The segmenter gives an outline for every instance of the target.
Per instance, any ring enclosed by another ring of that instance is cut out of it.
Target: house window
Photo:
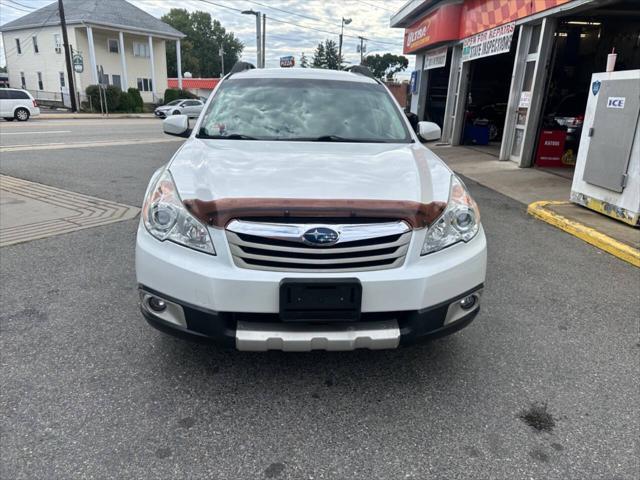
[[[60,54],[62,53],[62,48],[61,35],[59,34],[54,34],[54,41],[55,49],[55,53]]]
[[[108,39],[108,51],[111,53],[119,53],[119,44],[117,39]]]
[[[22,89],[26,89],[26,79],[25,74],[24,72],[20,72],[21,86]]]
[[[32,39],[32,41],[34,49],[34,53],[39,53],[39,49],[38,45],[37,36],[33,36]]]
[[[148,78],[137,78],[137,82],[138,90],[141,91],[149,92],[153,90],[152,87],[152,80]]]
[[[112,85],[122,89],[121,78],[121,76],[119,75],[113,74],[112,77]]]
[[[146,58],[150,57],[150,53],[149,46],[147,43],[137,42],[133,42],[133,50],[134,56],[142,57],[146,57]]]
[[[38,89],[40,90],[44,90],[43,83],[42,73],[41,72],[37,72],[38,85]]]
[[[20,39],[18,38],[15,39],[17,52],[19,54],[22,54]]]
[[[63,89],[64,89],[66,85],[65,81],[65,77],[64,72],[59,72],[60,88]]]

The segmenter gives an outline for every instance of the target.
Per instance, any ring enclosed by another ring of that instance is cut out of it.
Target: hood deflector
[[[415,229],[427,227],[440,216],[446,206],[446,202],[439,202],[423,203],[411,201],[376,200],[367,199],[359,200],[296,199],[286,198],[228,198],[210,201],[204,201],[196,199],[187,200],[183,202],[188,211],[205,224],[223,228],[233,219],[252,217],[287,218],[291,217],[312,219],[317,218],[375,218],[404,220]]]

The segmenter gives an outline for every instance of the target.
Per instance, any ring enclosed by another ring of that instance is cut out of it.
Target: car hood
[[[236,198],[328,199],[413,201],[423,203],[448,200],[451,172],[437,156],[420,144],[385,144],[220,140],[205,140],[190,138],[178,151],[171,162],[169,168],[182,199],[207,201]]]

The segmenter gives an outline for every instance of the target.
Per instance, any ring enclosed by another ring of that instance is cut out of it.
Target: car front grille
[[[340,272],[378,270],[394,268],[403,264],[411,237],[411,229],[405,221],[359,224],[280,223],[266,223],[238,220],[234,220],[227,226],[226,235],[234,262],[238,267],[259,270],[305,272]],[[317,228],[321,229],[328,228],[340,234],[337,242],[331,245],[310,245],[303,240],[304,234]]]

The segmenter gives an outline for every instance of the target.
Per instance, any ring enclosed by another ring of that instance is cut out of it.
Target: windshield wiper
[[[234,133],[226,135],[210,135],[205,132],[202,128],[196,137],[196,138],[205,139],[218,139],[241,140],[257,140],[256,138],[251,136],[237,133]]]
[[[341,142],[364,143],[389,143],[384,140],[370,139],[362,139],[342,137],[337,135],[324,135],[317,137],[308,139],[308,141],[321,142]]]

